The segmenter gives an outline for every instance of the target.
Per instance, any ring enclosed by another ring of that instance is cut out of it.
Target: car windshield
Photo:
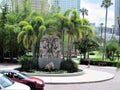
[[[31,76],[25,74],[21,72],[19,72],[18,75],[23,78],[27,78]]]
[[[1,76],[0,79],[0,83],[4,88],[12,85],[14,82],[5,76]]]

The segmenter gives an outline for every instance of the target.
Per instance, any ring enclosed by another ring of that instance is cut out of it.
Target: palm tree
[[[91,27],[90,28],[90,24],[89,21],[83,18],[84,19],[80,19],[80,18],[77,11],[75,10],[70,10],[72,11],[69,10],[64,14],[70,17],[70,21],[69,24],[71,24],[68,30],[67,29],[68,39],[68,58],[71,59],[71,50],[73,46],[73,43],[78,41],[83,37],[85,36],[86,38],[86,34],[87,35],[93,36],[93,31]],[[76,53],[76,50],[75,51]]]
[[[80,9],[80,11],[82,15],[83,19],[85,15],[88,15],[88,10],[84,8]]]
[[[94,32],[92,27],[90,26],[90,22],[86,19],[82,19],[82,26],[81,24],[80,28],[82,32],[82,36],[83,38],[87,36],[88,35],[92,37],[93,35],[94,37]]]
[[[105,17],[105,24],[104,37],[104,46],[103,59],[104,61],[104,57],[106,53],[106,33],[107,25],[107,21],[108,9],[112,4],[113,6],[113,4],[111,0],[103,0],[101,6],[102,8],[103,6],[106,10]]]
[[[17,40],[18,38],[18,43],[20,43],[22,41],[25,48],[28,50],[32,49],[31,45],[32,47],[32,44],[35,44],[37,40],[37,38],[31,25],[27,25],[23,27],[22,30],[18,35]]]
[[[56,14],[55,16],[57,20],[57,23],[56,23],[58,26],[58,30],[60,38],[61,36],[62,42],[62,49],[63,59],[64,61],[64,37],[66,30],[68,30],[70,26],[69,27],[70,24],[69,23],[70,21],[68,17],[62,14]]]
[[[70,17],[70,21],[71,25],[69,26],[71,26],[67,32],[68,34],[68,58],[71,59],[71,50],[73,46],[73,43],[76,41],[80,40],[81,36],[82,37],[81,33],[82,33],[80,29],[81,23],[82,23],[81,19],[80,19],[77,11],[76,10],[72,10],[71,13],[72,13]],[[76,50],[75,48],[75,52],[76,54]]]

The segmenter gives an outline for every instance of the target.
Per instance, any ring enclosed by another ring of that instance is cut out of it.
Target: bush
[[[22,68],[22,70],[29,71],[34,69],[38,69],[38,61],[37,57],[33,58],[34,57],[25,56],[23,56],[18,59],[20,59],[19,63],[21,64]]]
[[[72,73],[73,72],[77,72],[78,70],[78,64],[74,62],[71,60],[63,60],[61,63],[61,67],[60,65],[61,70],[65,70]]]
[[[117,62],[115,61],[104,61],[100,58],[92,58],[92,60],[90,62],[91,65],[106,66],[116,66],[117,64]],[[80,60],[80,64],[88,65],[87,64],[86,60],[82,59]]]
[[[116,65],[117,69],[120,69],[120,60]]]

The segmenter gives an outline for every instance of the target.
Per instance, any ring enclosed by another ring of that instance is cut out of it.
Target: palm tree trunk
[[[106,12],[105,19],[105,24],[104,37],[104,43],[103,56],[103,61],[105,59],[106,51],[106,36],[107,24],[107,20],[108,8],[106,8]]]
[[[62,49],[63,59],[64,61],[64,29],[62,32]]]
[[[35,56],[35,47],[33,42],[31,48],[33,59]]]

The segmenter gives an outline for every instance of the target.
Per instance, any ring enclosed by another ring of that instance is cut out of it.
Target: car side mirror
[[[1,90],[1,86],[0,85],[0,90]]]

